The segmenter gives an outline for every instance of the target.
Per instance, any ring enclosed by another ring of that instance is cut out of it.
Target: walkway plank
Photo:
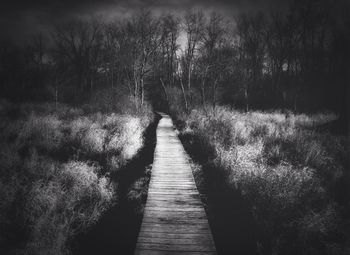
[[[161,255],[172,254],[186,254],[197,255],[216,254],[216,251],[208,221],[197,189],[194,181],[190,166],[187,160],[187,155],[179,139],[174,131],[172,121],[168,115],[162,114],[162,117],[157,128],[157,143],[154,155],[154,160],[151,179],[149,186],[148,196],[142,223],[137,242],[135,254],[140,255],[157,254]]]

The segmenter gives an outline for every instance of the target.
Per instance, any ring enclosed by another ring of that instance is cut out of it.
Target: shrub
[[[346,218],[339,216],[339,207],[335,205],[334,193],[339,179],[344,177],[345,167],[347,160],[345,155],[348,151],[345,137],[337,137],[326,132],[321,134],[312,129],[336,118],[335,114],[295,115],[290,113],[286,115],[279,112],[253,112],[243,113],[222,107],[218,107],[212,111],[194,110],[188,115],[181,115],[184,119],[185,127],[181,129],[181,136],[185,143],[185,147],[190,147],[193,158],[203,164],[212,161],[218,172],[224,173],[225,184],[229,188],[236,187],[251,206],[251,210],[258,225],[262,227],[265,237],[269,237],[270,243],[263,245],[271,247],[269,252],[279,254],[317,254],[325,249],[333,252],[341,250],[341,239],[331,240],[333,236],[345,235],[334,231],[339,222],[347,222]],[[207,175],[196,174],[202,178]],[[199,184],[204,181],[198,180]]]
[[[82,162],[71,161],[60,166],[56,165],[50,165],[53,169],[50,180],[39,179],[35,181],[29,192],[26,207],[26,216],[29,223],[32,227],[31,237],[27,249],[30,254],[57,254],[66,253],[66,248],[67,240],[73,236],[76,232],[95,222],[103,211],[108,207],[112,200],[114,193],[112,187],[105,177],[98,175],[99,167]]]
[[[69,254],[68,242],[78,233],[97,221],[103,212],[117,201],[116,182],[111,180],[110,173],[119,169],[137,154],[138,150],[143,146],[143,132],[150,122],[152,114],[147,105],[143,110],[129,114],[93,112],[91,106],[88,111],[59,104],[29,104],[16,106],[0,101],[0,144],[2,148],[0,152],[0,191],[3,195],[0,204],[0,228],[5,231],[0,232],[0,244],[6,246],[4,253],[47,254]],[[8,118],[11,108],[19,109],[15,119]]]
[[[120,151],[121,155],[124,160],[128,160],[132,158],[137,152],[141,147],[143,143],[143,138],[142,136],[144,128],[139,118],[129,116],[124,118],[124,122],[121,128],[113,130],[111,137],[107,146],[107,150],[116,151]]]
[[[101,128],[98,124],[94,123],[86,131],[82,139],[81,144],[82,147],[84,151],[86,151],[90,153],[102,153],[104,150],[105,140],[107,136],[107,130]]]
[[[63,134],[61,131],[61,127],[62,123],[57,117],[53,115],[43,116],[38,116],[32,113],[19,131],[17,142],[17,146],[23,146],[27,145],[34,146],[40,149],[50,151],[58,149],[60,147],[63,140]]]
[[[73,140],[81,140],[83,136],[83,133],[87,131],[93,123],[93,122],[90,118],[86,117],[79,117],[75,119],[73,119],[70,123],[69,121],[68,127],[70,130],[70,139]]]

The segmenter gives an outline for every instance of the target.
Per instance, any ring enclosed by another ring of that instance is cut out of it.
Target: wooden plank
[[[149,211],[145,211],[144,217],[148,216],[151,217],[162,217],[166,216],[169,217],[188,218],[199,218],[197,219],[205,218],[206,220],[206,216],[200,211],[190,211],[192,212],[186,211],[170,211],[172,212],[166,211],[157,211],[147,210]]]
[[[200,194],[196,188],[192,189],[193,190],[183,191],[182,190],[180,191],[176,190],[176,187],[170,187],[169,185],[168,190],[178,193],[179,196],[183,195],[187,195],[191,193],[199,195]],[[164,191],[165,187],[162,188],[164,189],[161,189],[157,190],[158,193],[163,191],[164,195],[165,194],[169,191]],[[151,189],[151,187],[149,187],[149,192],[152,192],[156,190]],[[194,183],[193,185],[195,185]]]
[[[192,180],[188,178],[186,178],[182,176],[177,176],[177,178],[173,176],[170,176],[170,178],[175,178],[170,181],[170,180],[165,180],[166,177],[168,179],[168,176],[160,177],[159,178],[155,177],[150,183],[150,185],[156,184],[169,185],[189,185],[194,186],[195,182]]]
[[[168,211],[185,212],[193,212],[197,211],[204,212],[204,210],[203,208],[195,207],[191,208],[181,207],[176,208],[172,207],[168,207],[164,206],[165,207],[155,206],[147,206],[147,203],[145,209],[145,210],[162,211]]]
[[[144,222],[142,223],[141,232],[142,230],[146,231],[145,230],[149,231],[149,230],[153,229],[158,232],[182,233],[194,233],[207,232],[210,230],[209,225],[205,222],[197,222],[196,224],[185,224],[187,223],[181,224],[177,223],[173,224],[165,223],[150,223]],[[195,227],[191,226],[195,225]]]
[[[200,218],[200,219],[192,217],[193,218],[184,218],[186,219],[175,217],[153,217],[147,216],[149,217],[144,217],[143,222],[153,224],[184,224],[188,225],[205,224],[207,223],[207,219],[205,218]]]
[[[190,222],[193,222],[193,224],[197,222],[202,222],[203,224],[207,222],[207,219],[205,215],[203,217],[203,213],[194,211],[190,212],[174,212],[171,214],[168,213],[163,211],[149,211],[148,213],[144,215],[144,216],[145,221],[167,221],[180,222],[184,222],[184,224],[186,224]]]
[[[159,181],[168,182],[169,179],[174,180],[174,181],[177,180],[183,179],[187,181],[192,181],[191,176],[187,176],[187,172],[186,174],[178,173],[154,173],[154,180],[151,181]],[[194,184],[194,181],[193,182]]]
[[[191,244],[193,244],[205,246],[212,246],[211,240],[204,238],[199,237],[195,238],[171,238],[157,237],[159,238],[151,237],[142,237],[142,236],[137,240],[141,243],[150,243],[159,244],[157,243],[164,244],[184,245]],[[204,237],[206,236],[201,236]]]
[[[181,176],[186,179],[192,179],[192,172],[191,174],[190,170],[179,170],[172,168],[166,169],[168,168],[162,168],[164,169],[152,172],[152,176],[153,176],[158,179],[167,180],[171,180],[169,179],[158,178],[158,176],[163,177],[180,176]]]
[[[168,168],[165,167],[161,170],[160,170],[153,172],[154,174],[159,175],[163,174],[168,175],[182,175],[186,177],[184,178],[191,178],[190,172],[190,169],[186,170],[184,169],[178,170],[180,169]]]
[[[193,198],[189,196],[185,197],[186,196],[182,196],[181,198],[176,197],[178,196],[173,196],[165,195],[163,196],[150,196],[149,199],[150,203],[152,200],[152,202],[154,201],[158,203],[165,202],[172,203],[177,205],[188,204],[197,204],[202,205],[200,200],[197,198]],[[185,199],[187,200],[184,200]]]
[[[166,115],[161,115],[164,117],[160,120],[157,130],[157,142],[154,155],[154,160],[146,205],[136,247],[135,254],[140,254],[145,255],[150,254],[154,255],[161,254],[216,254],[215,247],[208,222],[188,161],[188,157],[180,141],[174,131],[171,119]]]
[[[174,188],[168,187],[157,187],[153,189],[152,189],[151,193],[156,192],[172,193],[176,193],[183,192],[190,194],[196,194],[198,192],[195,188],[187,187],[181,187],[183,188],[178,187]]]
[[[150,185],[157,184],[175,184],[179,184],[183,183],[184,184],[188,184],[195,185],[195,182],[190,179],[187,179],[183,177],[185,176],[173,175],[167,176],[161,175],[157,175],[156,173],[155,178]],[[164,180],[165,178],[170,179],[170,177],[173,181],[172,182]]]
[[[202,208],[202,205],[200,201],[192,200],[180,200],[176,201],[158,200],[153,200],[155,199],[151,200],[147,203],[147,206],[154,207],[154,206],[176,208]]]
[[[190,244],[184,245],[156,243],[145,243],[139,242],[137,245],[137,249],[144,249],[142,248],[149,249],[169,250],[174,251],[199,251],[197,252],[204,251],[215,251],[212,246],[206,245],[202,245]]]
[[[139,236],[140,237],[151,238],[155,238],[174,239],[203,239],[211,242],[213,240],[205,233],[180,233],[182,234],[174,233],[170,233],[150,232],[146,232],[140,231]]]
[[[161,190],[165,189],[166,190],[175,190],[175,191],[179,189],[183,190],[187,190],[191,191],[192,190],[198,192],[194,185],[185,185],[179,186],[181,185],[168,185],[156,184],[158,185],[153,185],[149,187],[150,189]]]
[[[167,184],[157,183],[153,183],[151,188],[156,189],[167,189],[172,188],[177,189],[181,189],[198,190],[194,187],[193,183],[191,184]]]
[[[150,202],[153,201],[164,203],[168,203],[180,205],[185,204],[197,204],[202,205],[199,195],[189,195],[185,194],[180,196],[173,195],[175,196],[169,195],[161,195],[153,194],[149,196],[149,200]]]
[[[182,177],[181,179],[174,179],[173,181],[165,180],[164,179],[166,178],[156,178],[150,182],[150,185],[170,185],[168,186],[177,185],[188,185],[194,187],[194,181],[193,181],[190,179]],[[180,181],[181,180],[183,181]]]
[[[153,182],[149,185],[152,185],[152,187],[158,187],[156,186],[167,187],[190,187],[196,189],[193,182],[181,183],[177,181],[175,182]]]
[[[176,200],[192,199],[196,199],[200,200],[200,195],[197,193],[190,194],[188,193],[169,194],[165,193],[149,193],[148,198],[149,200],[153,199]]]
[[[165,181],[171,179],[162,179],[165,177],[180,176],[186,179],[191,180],[192,178],[192,173],[188,171],[190,171],[191,170],[186,171],[182,171],[182,172],[171,169],[163,169],[158,171],[152,172],[153,176],[157,179],[160,179]]]
[[[187,190],[189,191],[183,192],[181,194],[181,191],[169,189],[168,190],[164,189],[163,190],[157,189],[159,190],[149,190],[148,193],[151,194],[156,194],[173,195],[179,195],[183,194],[192,195],[197,195],[198,193],[198,192]]]
[[[135,254],[136,255],[172,255],[179,254],[179,252],[177,251],[171,251],[157,250],[151,249],[153,250],[148,250],[143,248],[142,250],[136,249]],[[185,251],[181,252],[181,255],[214,255],[216,254],[215,250],[214,252],[204,251],[200,252],[188,251]]]

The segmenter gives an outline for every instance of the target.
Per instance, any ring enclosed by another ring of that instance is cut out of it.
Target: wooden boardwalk
[[[168,115],[162,114],[162,118],[159,123],[157,130],[157,142],[154,155],[154,159],[151,179],[148,192],[148,196],[142,223],[137,242],[135,254],[151,255],[164,254],[216,254],[216,251],[208,221],[196,187],[190,166],[187,160],[187,156],[182,145],[173,128],[172,120]]]

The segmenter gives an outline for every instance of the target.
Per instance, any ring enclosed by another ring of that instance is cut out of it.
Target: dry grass
[[[104,211],[117,201],[118,195],[116,185],[110,178],[110,173],[119,169],[135,156],[144,143],[143,138],[143,132],[150,122],[152,114],[145,107],[144,112],[132,113],[106,113],[86,111],[61,105],[57,108],[51,104],[39,105],[28,104],[24,106],[15,106],[3,101],[0,105],[1,124],[0,129],[0,190],[3,195],[0,204],[0,244],[5,247],[5,253],[10,252],[32,254],[68,254],[69,250],[67,245],[74,235],[96,222]],[[12,242],[12,246],[4,246]],[[13,119],[14,115],[18,118]]]
[[[319,133],[313,130],[318,126],[337,118],[334,114],[298,115],[291,114],[287,115],[277,112],[254,112],[244,113],[219,107],[215,111],[207,112],[200,110],[194,110],[187,116],[182,117],[185,121],[185,126],[181,132],[182,136],[191,140],[192,151],[200,151],[203,162],[212,161],[219,171],[224,171],[226,177],[224,185],[237,188],[251,205],[251,209],[258,224],[262,226],[270,241],[270,252],[277,254],[317,254],[325,249],[332,250],[331,254],[346,254],[348,247],[344,242],[344,237],[336,239],[344,229],[344,224],[350,220],[340,216],[341,212],[345,210],[337,202],[336,194],[342,191],[337,185],[346,177],[347,168],[348,142],[346,138],[333,135],[329,133]]]

